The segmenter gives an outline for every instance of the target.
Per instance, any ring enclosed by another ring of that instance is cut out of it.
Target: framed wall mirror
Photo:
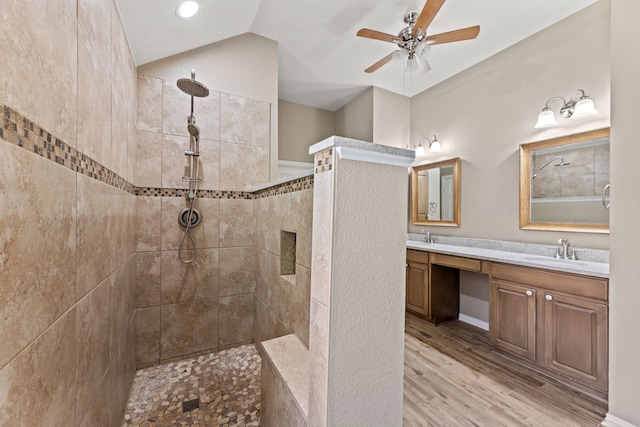
[[[609,128],[606,128],[548,140],[520,145],[520,228],[529,230],[571,231],[578,232],[609,233]]]
[[[460,157],[435,163],[413,166],[411,174],[411,208],[412,224],[419,225],[451,226],[458,227],[460,223]]]

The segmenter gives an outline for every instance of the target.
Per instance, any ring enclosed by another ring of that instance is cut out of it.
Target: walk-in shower
[[[199,157],[200,153],[199,144],[200,129],[196,124],[196,119],[194,115],[194,97],[207,97],[209,94],[209,89],[203,84],[195,80],[195,70],[191,70],[191,78],[182,78],[177,81],[177,85],[180,90],[191,96],[191,109],[190,114],[187,119],[187,128],[189,135],[189,149],[184,152],[188,160],[188,176],[183,176],[182,180],[188,183],[189,187],[186,196],[188,203],[188,208],[183,209],[179,215],[178,220],[185,229],[179,245],[178,256],[181,262],[188,264],[194,261],[196,257],[196,250],[195,241],[191,231],[195,227],[201,222],[201,214],[195,207],[197,195],[198,184],[200,180],[199,173]],[[183,258],[183,252],[188,239],[192,250],[192,256],[189,258]]]

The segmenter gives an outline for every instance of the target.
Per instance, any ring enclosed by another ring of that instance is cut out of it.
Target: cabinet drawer
[[[428,264],[429,260],[429,254],[430,253],[421,251],[415,250],[407,250],[407,254],[406,255],[407,261],[411,261],[420,263],[424,264]]]
[[[463,270],[474,271],[478,272],[482,271],[482,264],[480,260],[466,258],[455,256],[432,253],[431,256],[431,263],[444,266],[455,268]]]
[[[491,277],[497,278],[538,287],[553,291],[587,298],[591,298],[606,301],[608,298],[608,280],[584,276],[575,275],[568,273],[558,273],[534,268],[515,266],[493,263],[491,267]]]

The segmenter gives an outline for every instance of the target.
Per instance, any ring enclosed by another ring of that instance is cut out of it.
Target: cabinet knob
[[[526,293],[527,296],[531,296],[533,295],[533,291],[531,290],[527,290]]]
[[[549,301],[553,300],[553,296],[550,294],[545,294],[545,299]]]

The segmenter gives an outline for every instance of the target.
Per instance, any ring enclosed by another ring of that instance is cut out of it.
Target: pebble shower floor
[[[221,426],[259,426],[260,402],[260,374],[261,360],[254,346],[251,344],[194,358],[143,369],[137,371],[122,426],[127,427]]]

